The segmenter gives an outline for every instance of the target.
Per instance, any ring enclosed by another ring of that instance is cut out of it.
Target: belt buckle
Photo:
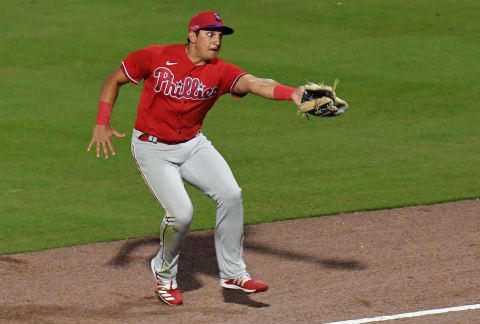
[[[153,143],[156,144],[157,144],[157,140],[158,141],[157,137],[150,135],[148,137],[148,141]]]

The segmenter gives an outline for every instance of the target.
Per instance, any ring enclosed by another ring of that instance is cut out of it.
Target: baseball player
[[[121,86],[127,83],[137,84],[143,81],[143,87],[132,137],[131,150],[138,168],[148,188],[166,212],[161,224],[159,253],[151,260],[151,267],[156,283],[156,292],[160,300],[170,305],[180,305],[184,301],[176,281],[180,244],[187,232],[193,216],[193,206],[184,186],[184,180],[202,191],[216,203],[216,225],[214,237],[221,287],[228,289],[238,289],[248,293],[266,291],[268,287],[266,283],[253,279],[248,273],[242,256],[243,226],[243,210],[241,190],[227,163],[201,131],[202,123],[207,113],[221,95],[228,93],[235,97],[242,97],[249,93],[276,100],[291,100],[298,106],[303,87],[291,88],[270,79],[261,79],[245,72],[237,66],[223,61],[218,57],[224,35],[232,34],[234,30],[224,24],[219,14],[213,11],[206,11],[194,16],[189,23],[187,44],[178,44],[147,47],[129,54],[106,79],[101,90],[97,121],[87,151],[96,146],[96,156],[100,157],[102,150],[105,157],[116,154],[110,138],[124,136],[109,125],[111,112]]]

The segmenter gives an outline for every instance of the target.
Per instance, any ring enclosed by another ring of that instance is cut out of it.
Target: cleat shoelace
[[[241,277],[234,280],[234,283],[241,286],[245,286],[243,285],[250,280],[251,280],[251,278],[249,274],[246,274]]]
[[[173,290],[178,288],[176,280],[167,280],[161,279],[158,275],[156,276],[157,280],[157,287],[160,289],[169,290]]]

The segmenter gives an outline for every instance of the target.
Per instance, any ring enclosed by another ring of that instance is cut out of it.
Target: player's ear
[[[195,32],[189,32],[188,34],[188,38],[190,41],[190,43],[194,43],[196,42],[196,38],[197,36]]]

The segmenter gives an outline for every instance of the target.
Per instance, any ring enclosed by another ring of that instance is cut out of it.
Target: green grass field
[[[117,157],[99,160],[86,150],[95,121],[99,91],[104,79],[128,53],[151,44],[184,43],[189,18],[201,10],[218,10],[227,24],[235,27],[235,34],[224,38],[221,57],[257,76],[272,78],[290,86],[297,86],[309,81],[331,82],[339,77],[338,95],[348,101],[351,107],[344,116],[333,119],[301,119],[292,103],[270,101],[250,95],[239,101],[226,96],[220,99],[205,121],[203,131],[228,161],[243,191],[246,223],[254,223],[474,198],[480,196],[480,141],[478,105],[480,95],[476,86],[480,72],[480,21],[478,17],[480,3],[476,0],[364,0],[248,1],[233,3],[221,1],[191,1],[163,3],[159,1],[5,0],[0,15],[0,207],[0,254],[10,253],[157,234],[163,214],[141,179],[131,156],[129,138],[115,141]],[[123,86],[110,124],[122,132],[131,133],[141,86]],[[198,190],[188,187],[196,210],[192,230],[214,227],[215,205]]]

